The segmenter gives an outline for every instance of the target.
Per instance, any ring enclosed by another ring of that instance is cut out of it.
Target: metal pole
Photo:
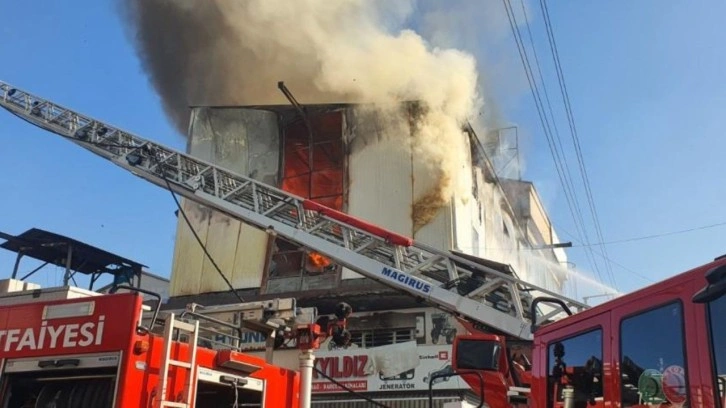
[[[71,271],[70,273],[72,263],[73,249],[72,245],[71,244],[67,244],[67,252],[66,261],[65,272],[63,280],[63,286],[69,286],[69,282],[71,277]]]
[[[301,375],[300,379],[299,404],[299,408],[311,408],[312,379],[313,369],[315,357],[312,350],[303,350],[300,354],[299,358],[300,362],[300,371]]]
[[[563,402],[564,408],[574,408],[575,404],[574,393],[574,388],[567,386],[562,390]]]
[[[16,279],[17,274],[19,269],[19,266],[21,259],[24,255],[22,248],[21,250],[19,250],[16,258],[13,270],[11,277],[12,279]]]

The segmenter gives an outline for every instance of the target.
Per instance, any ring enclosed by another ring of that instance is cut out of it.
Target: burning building
[[[529,259],[519,259],[522,247],[553,244],[556,237],[531,183],[498,179],[472,129],[463,127],[456,136],[467,149],[456,172],[447,173],[428,162],[432,157],[418,154],[413,142],[417,130],[415,104],[406,104],[395,114],[373,110],[361,105],[306,105],[304,114],[291,106],[201,107],[193,109],[190,124],[189,151],[195,155],[274,186],[366,220],[440,249],[453,250],[510,264],[526,279]],[[322,291],[359,285],[347,282],[361,278],[349,270],[341,270],[319,254],[307,253],[286,241],[185,200],[184,209],[212,256],[235,288],[261,294],[290,293],[301,291]],[[227,291],[228,287],[197,243],[184,220],[179,219],[171,291],[172,297]],[[553,290],[561,290],[562,280],[531,276]],[[455,184],[464,184],[464,189],[451,188]]]
[[[461,50],[434,46],[407,26],[414,9],[412,2],[364,1],[211,0],[202,2],[127,0],[124,4],[142,64],[175,127],[187,135],[189,153],[440,249],[451,250],[558,291],[564,283],[564,252],[520,250],[558,242],[532,185],[513,180],[506,186],[497,176],[468,120],[479,115],[483,105],[475,57]],[[334,378],[393,402],[386,405],[403,407],[424,395],[431,374],[449,369],[451,337],[462,329],[453,319],[332,263],[318,253],[308,253],[287,241],[185,200],[182,207],[220,270],[245,299],[294,296],[303,305],[315,305],[325,314],[342,298],[356,310],[351,326],[354,348],[318,352],[319,367]],[[236,301],[184,221],[179,216],[170,291],[170,307],[192,301],[204,304]],[[345,407],[357,405],[335,400],[341,391],[318,378],[316,404]],[[468,388],[454,379],[434,385],[443,398],[457,399]],[[303,105],[298,105],[274,86],[284,80]],[[257,333],[249,333],[247,345],[251,350],[263,346]],[[495,13],[481,18],[498,19],[506,17]],[[380,353],[355,351],[375,347]],[[298,366],[294,354],[289,365]]]
[[[440,249],[449,250],[561,293],[565,282],[564,265],[566,259],[561,249],[530,250],[550,246],[558,240],[532,183],[498,178],[473,128],[463,125],[455,136],[466,149],[456,171],[448,173],[415,148],[419,105],[410,102],[393,111],[380,111],[367,105],[341,104],[294,106],[193,107],[190,121],[188,150],[194,155],[295,194],[361,218]],[[464,330],[452,317],[420,304],[407,295],[400,294],[330,262],[326,257],[186,200],[182,207],[217,265],[244,298],[294,297],[305,306],[316,306],[324,313],[341,300],[350,303],[356,312],[350,323],[354,346],[349,350],[324,350],[319,356],[328,375],[387,399],[390,393],[410,392],[407,398],[424,397],[428,376],[449,366],[453,337]],[[170,293],[172,304],[182,305],[192,300],[205,305],[234,300],[226,284],[204,253],[183,218],[179,217]],[[399,366],[403,362],[380,362],[358,373],[346,369],[343,361],[363,354],[361,348],[374,348],[396,355],[410,355],[415,364]],[[467,387],[453,379],[434,388],[454,400],[466,394]],[[341,392],[319,377],[315,385],[321,407]],[[251,351],[265,346],[262,335],[247,332],[244,342]],[[295,351],[287,355],[278,351],[278,363],[296,365]],[[390,378],[380,373],[387,369],[392,373]]]

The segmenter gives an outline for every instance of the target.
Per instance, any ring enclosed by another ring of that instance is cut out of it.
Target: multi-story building
[[[463,160],[445,168],[439,162],[432,163],[417,143],[416,104],[407,104],[390,113],[359,105],[305,105],[303,113],[289,106],[194,107],[190,121],[188,150],[192,154],[293,193],[311,199],[441,249],[450,250],[560,293],[564,287],[566,258],[564,250],[551,247],[559,241],[532,182],[499,179],[471,126],[463,126],[461,132],[450,135],[452,144],[464,146]],[[426,399],[430,374],[450,368],[451,342],[464,329],[453,317],[334,264],[287,241],[186,200],[182,207],[222,272],[245,299],[294,297],[304,306],[315,306],[325,314],[340,300],[351,304],[355,312],[349,326],[353,336],[352,346],[343,350],[328,345],[318,353],[318,368],[352,388],[386,401],[387,406],[413,407]],[[204,304],[234,301],[234,297],[180,216],[170,291],[170,307],[193,301]],[[315,378],[315,405],[353,407],[359,402],[323,378]],[[464,398],[467,387],[455,377],[434,385],[439,401]],[[277,351],[277,362],[297,367],[296,351]],[[261,334],[249,332],[243,340],[251,351],[265,344]]]

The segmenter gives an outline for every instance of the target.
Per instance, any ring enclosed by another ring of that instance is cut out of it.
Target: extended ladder
[[[532,292],[559,299],[572,309],[579,311],[588,306],[509,275],[445,251],[438,250],[381,228],[204,161],[157,144],[0,82],[0,105],[37,126],[64,137],[148,181],[262,229],[268,229],[301,246],[320,253],[364,276],[427,301],[442,309],[480,325],[498,330],[523,339],[531,339],[529,308]],[[541,319],[556,315],[556,309]]]
[[[165,321],[163,340],[164,341],[160,369],[160,373],[157,391],[156,408],[188,408],[192,406],[192,400],[194,386],[196,379],[196,360],[199,325],[199,321],[186,322],[176,319],[174,314],[170,313]],[[168,400],[168,384],[170,371],[172,367],[176,367],[178,372],[181,370],[187,370],[184,389],[181,401]],[[174,359],[172,355],[172,347],[175,343],[174,338],[175,331],[186,332],[188,351],[188,361]]]

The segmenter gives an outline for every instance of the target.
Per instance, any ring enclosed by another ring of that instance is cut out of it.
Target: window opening
[[[661,404],[661,406],[671,406],[688,407],[685,360],[682,305],[677,301],[622,320],[620,330],[620,339],[621,355],[620,359],[621,393],[622,407],[630,407],[643,404]]]
[[[551,343],[548,347],[548,407],[562,406],[562,390],[568,386],[574,388],[575,406],[584,408],[603,398],[603,389],[602,382],[603,378],[602,357],[603,351],[602,329],[598,329]]]

